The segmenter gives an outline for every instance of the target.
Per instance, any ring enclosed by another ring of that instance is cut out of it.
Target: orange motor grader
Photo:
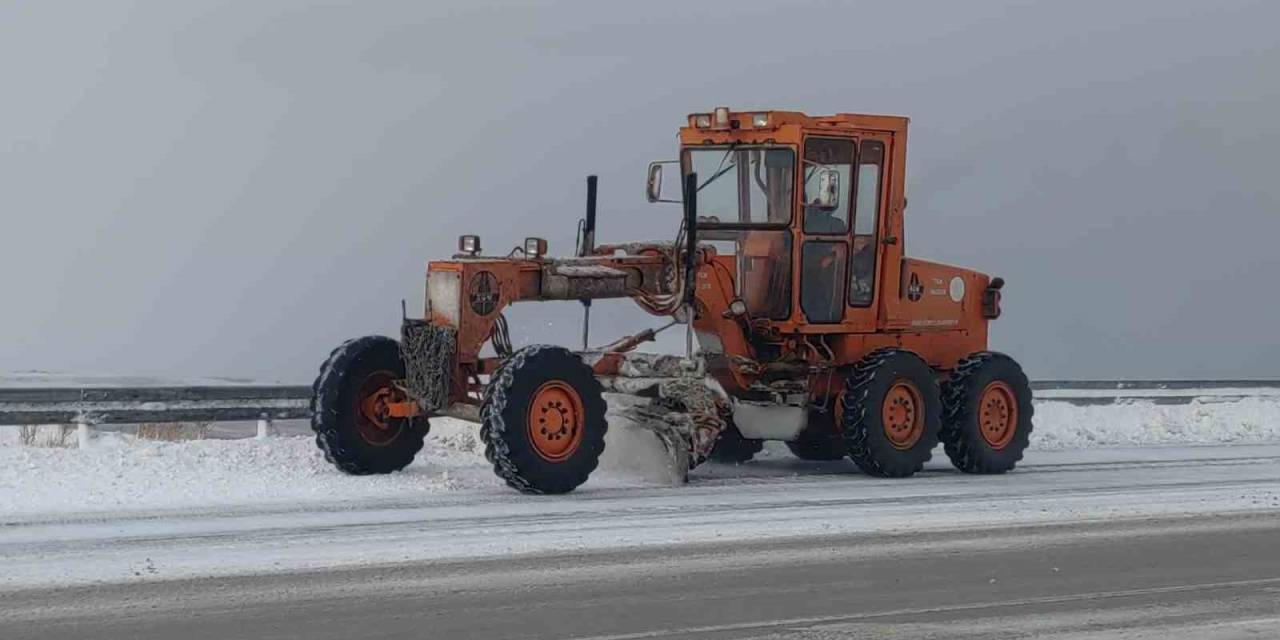
[[[421,447],[433,415],[463,415],[478,419],[486,457],[508,485],[528,493],[567,493],[587,480],[604,448],[609,421],[628,420],[655,430],[683,474],[707,458],[742,462],[760,450],[763,440],[783,440],[798,457],[815,460],[847,458],[875,477],[907,477],[920,470],[940,441],[957,469],[972,473],[1000,473],[1013,469],[1028,443],[1033,408],[1028,381],[1013,358],[987,350],[988,323],[1000,315],[1002,280],[975,271],[904,257],[904,179],[908,120],[904,117],[845,114],[817,117],[789,111],[734,111],[724,108],[690,115],[679,133],[679,160],[650,164],[646,189],[649,201],[681,203],[684,216],[673,241],[596,244],[596,179],[588,178],[587,210],[573,257],[549,257],[545,240],[532,238],[506,256],[483,256],[479,236],[462,236],[454,259],[428,263],[424,317],[404,318],[400,340],[376,336],[350,340],[326,360],[314,385],[312,426],[329,462],[351,474],[389,473],[407,466]],[[538,345],[513,348],[503,310],[512,303],[536,300],[580,301],[584,308],[582,349]],[[664,326],[589,348],[590,304],[598,298],[632,298],[645,312],[669,319]],[[638,354],[637,347],[676,323],[687,331],[684,355]],[[663,169],[673,165],[679,176],[679,198],[664,196]]]

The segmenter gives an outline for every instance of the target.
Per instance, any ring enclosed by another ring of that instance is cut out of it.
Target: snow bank
[[[117,432],[97,433],[89,449],[30,447],[20,445],[16,428],[0,427],[0,517],[40,514],[113,511],[130,512],[171,509],[213,510],[229,507],[266,507],[318,505],[409,503],[457,490],[485,491],[507,496],[511,493],[484,458],[476,424],[449,418],[432,418],[430,435],[416,461],[400,473],[359,477],[342,474],[325,461],[311,436],[294,437],[193,440],[176,442],[143,440]],[[590,482],[594,486],[620,487],[669,483],[658,443],[645,432],[618,429],[607,441],[606,454]],[[636,463],[646,457],[652,464]]]
[[[0,447],[0,515],[78,511],[128,511],[181,508],[213,508],[237,505],[265,505],[307,502],[370,501],[392,497],[403,500],[463,488],[498,486],[474,435],[474,426],[454,419],[433,420],[431,433],[420,457],[401,473],[382,476],[354,477],[341,474],[326,462],[311,437],[165,442],[141,440],[118,433],[100,433],[87,450],[9,446]]]
[[[1139,401],[1114,405],[1076,406],[1063,402],[1037,402],[1031,446],[1044,449],[1083,448],[1112,445],[1212,444],[1274,442],[1280,441],[1280,398],[1246,398],[1237,401],[1219,402],[1194,401],[1183,405],[1161,405]]]
[[[441,417],[435,420],[422,455],[403,472],[384,476],[353,477],[342,474],[326,463],[310,437],[169,442],[147,441],[116,433],[100,433],[89,449],[24,447],[16,439],[16,429],[0,429],[0,523],[11,516],[80,512],[134,512],[165,509],[208,509],[322,505],[329,509],[347,505],[404,504],[459,490],[507,496],[512,494],[490,470],[473,424]],[[1082,407],[1060,402],[1037,402],[1032,446],[1034,450],[1124,446],[1280,442],[1280,399],[1247,399],[1235,402],[1156,405],[1148,402]],[[646,431],[613,429],[600,470],[591,479],[590,486],[624,487],[665,485],[667,477],[662,451]],[[762,458],[789,457],[784,447],[770,446]],[[750,464],[739,470],[750,475]]]

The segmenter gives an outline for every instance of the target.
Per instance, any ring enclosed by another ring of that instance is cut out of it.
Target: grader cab
[[[478,419],[487,458],[508,485],[529,493],[564,493],[584,483],[597,464],[611,419],[653,429],[682,475],[707,459],[743,461],[760,451],[764,440],[782,440],[801,459],[832,460],[847,457],[864,472],[881,477],[907,477],[920,470],[940,441],[955,467],[969,473],[1004,473],[1020,461],[1032,427],[1031,391],[1017,362],[987,349],[988,323],[1000,315],[1001,278],[904,256],[906,117],[862,115],[811,116],[789,111],[735,112],[723,107],[690,116],[679,134],[679,160],[649,165],[647,199],[682,204],[684,216],[673,241],[596,244],[596,180],[588,177],[587,206],[574,256],[549,258],[545,240],[531,237],[509,256],[485,256],[478,236],[464,235],[452,260],[429,262],[424,316],[404,319],[400,340],[370,336],[343,343],[322,366],[314,387],[312,427],[328,460],[350,474],[388,473],[406,467],[419,451],[433,415],[462,415]],[[514,348],[503,310],[514,302],[577,301],[583,306],[583,342],[579,349],[542,345]],[[625,297],[667,322],[655,328],[590,347],[590,302]],[[672,325],[683,325],[688,338],[684,355],[645,354],[635,349]],[[605,396],[622,399],[609,413]]]

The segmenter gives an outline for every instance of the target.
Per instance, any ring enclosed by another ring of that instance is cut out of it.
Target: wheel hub
[[[560,462],[574,455],[582,440],[584,413],[581,397],[573,387],[559,380],[544,383],[533,393],[529,409],[527,423],[529,440],[535,452],[541,457],[552,462]]]
[[[882,408],[882,427],[887,438],[893,447],[900,450],[910,449],[919,441],[924,431],[924,405],[922,395],[912,382],[902,380],[895,383],[885,396]]]
[[[370,444],[378,446],[390,443],[399,433],[402,422],[389,416],[389,404],[398,401],[400,394],[393,384],[396,377],[391,371],[377,371],[368,375],[359,387],[355,400],[357,430],[361,438]]]
[[[985,387],[979,398],[978,409],[979,432],[984,441],[994,449],[1002,449],[1012,441],[1018,422],[1018,408],[1012,388],[1004,381],[994,381]]]
[[[387,387],[380,387],[364,399],[361,404],[361,410],[364,417],[374,426],[380,429],[390,428],[387,423],[388,415],[388,404],[392,396],[392,390]]]

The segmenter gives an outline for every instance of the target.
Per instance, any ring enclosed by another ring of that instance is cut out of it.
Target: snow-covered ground
[[[911,480],[884,480],[848,472],[847,465],[802,463],[790,458],[767,459],[738,467],[711,467],[688,487],[604,486],[597,481],[568,496],[528,497],[494,486],[436,493],[418,486],[433,476],[413,471],[366,484],[355,478],[329,498],[265,504],[127,513],[36,514],[5,517],[0,534],[0,601],[6,591],[55,586],[148,582],[195,577],[305,572],[524,555],[559,554],[691,544],[731,549],[736,543],[803,538],[820,545],[825,536],[878,536],[929,531],[1193,516],[1187,522],[1211,520],[1214,514],[1273,513],[1280,509],[1280,444],[1041,451],[1027,457],[1017,473],[1000,476],[965,476],[937,459]],[[538,580],[539,575],[519,574],[517,580]]]
[[[1221,444],[1236,443],[1280,442],[1280,397],[1250,397],[1232,401],[1193,402],[1179,405],[1163,405],[1145,401],[1136,401],[1111,405],[1078,406],[1064,402],[1036,402],[1032,446],[1044,449],[1082,448],[1115,445]]]
[[[126,513],[178,509],[212,510],[277,505],[326,505],[394,500],[408,503],[457,492],[508,493],[484,460],[474,424],[441,417],[432,421],[432,432],[419,459],[403,472],[385,476],[353,477],[341,474],[325,462],[310,437],[164,442],[141,440],[120,433],[100,433],[88,449],[20,446],[14,428],[0,428],[0,523],[12,517],[101,512]],[[1158,405],[1147,402],[1083,407],[1060,402],[1037,402],[1032,448],[1037,451],[1127,446],[1280,443],[1280,398],[1250,398],[1229,402]],[[662,453],[646,431],[613,429],[602,466],[585,488],[661,486],[667,482]],[[792,458],[785,448],[773,442],[760,457],[765,462]],[[695,472],[695,479],[723,473],[710,466]],[[761,464],[759,473],[774,473]],[[787,474],[804,471],[789,466]]]
[[[264,439],[204,440],[169,442],[141,440],[119,433],[100,433],[88,449],[0,446],[0,514],[26,514],[89,511],[126,511],[181,508],[216,508],[243,505],[298,502],[356,501],[393,494],[405,498],[487,483],[482,455],[473,452],[468,436],[476,430],[464,423],[440,425],[443,431],[452,431],[454,437],[433,435],[415,463],[404,472],[388,476],[356,477],[345,476],[326,463],[311,438],[300,436]]]
[[[87,449],[22,446],[11,437],[0,453],[0,593],[34,587],[314,570],[392,563],[690,544],[1016,525],[1280,510],[1280,400],[1249,400],[1165,406],[1145,402],[1084,408],[1057,402],[1038,402],[1033,447],[1017,472],[1003,476],[967,476],[954,471],[939,450],[923,473],[909,480],[881,480],[857,474],[849,462],[800,462],[775,442],[754,462],[737,466],[707,465],[696,471],[689,486],[669,487],[661,453],[651,434],[634,429],[612,429],[602,467],[582,489],[568,496],[526,497],[503,486],[485,463],[474,425],[454,420],[436,419],[422,456],[403,472],[377,477],[348,477],[327,465],[309,437],[161,442],[104,432]]]

